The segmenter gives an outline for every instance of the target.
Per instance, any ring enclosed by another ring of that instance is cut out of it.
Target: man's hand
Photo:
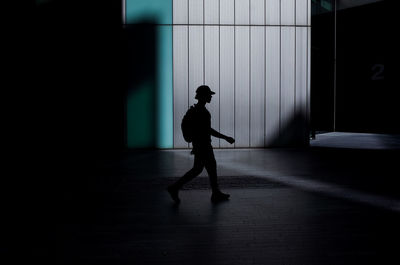
[[[235,139],[231,137],[226,137],[225,140],[231,144],[233,144],[235,141]]]

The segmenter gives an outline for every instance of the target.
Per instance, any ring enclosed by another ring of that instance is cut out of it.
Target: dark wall
[[[34,89],[28,89],[30,111],[27,114],[27,128],[33,129],[24,131],[27,136],[27,143],[35,153],[31,154],[41,160],[33,160],[33,166],[45,173],[43,186],[50,187],[47,192],[56,190],[79,196],[86,196],[92,185],[99,186],[95,183],[90,184],[90,174],[95,174],[99,161],[116,157],[123,151],[125,138],[124,111],[125,83],[124,79],[125,63],[123,59],[125,43],[121,25],[121,1],[69,1],[57,0],[36,9],[35,26],[29,31],[33,34],[28,39],[34,48],[31,52],[32,59],[29,68],[33,74]],[[44,164],[39,161],[48,161]]]
[[[365,5],[337,11],[337,121],[337,131],[388,133],[399,133],[397,102],[399,93],[397,87],[387,85],[385,79],[385,54],[388,49],[387,42],[387,34],[386,13],[384,7],[384,2]]]
[[[3,128],[10,131],[7,138],[6,161],[7,174],[2,174],[2,238],[0,242],[1,264],[53,264],[56,245],[56,224],[68,218],[85,219],[102,197],[102,193],[114,187],[118,181],[117,176],[111,180],[101,167],[102,161],[117,158],[125,148],[124,102],[126,82],[124,78],[126,69],[123,55],[126,50],[126,43],[121,24],[121,1],[68,0],[55,0],[41,5],[36,5],[34,1],[27,1],[23,6],[8,12],[19,15],[15,22],[11,21],[7,31],[2,31],[2,37],[6,45],[4,62],[6,66],[4,72],[6,100],[5,109],[7,120]]]
[[[386,22],[386,14],[383,0],[376,3],[358,6],[351,8],[337,10],[336,49],[336,102],[334,88],[334,12],[328,12],[312,16],[312,20],[311,111],[311,121],[313,129],[318,131],[339,131],[385,133],[400,133],[400,126],[397,121],[399,112],[396,106],[399,95],[397,87],[387,85],[387,75],[385,76],[387,54],[390,49],[388,41],[388,26]]]
[[[38,7],[36,14],[36,24],[31,32],[35,34],[29,39],[35,48],[32,52],[33,58],[31,68],[34,74],[37,85],[33,96],[37,95],[37,99],[42,105],[40,117],[43,117],[43,126],[52,128],[53,133],[45,137],[53,137],[54,147],[68,148],[76,148],[98,154],[106,154],[123,146],[123,130],[122,126],[123,102],[123,63],[122,59],[123,50],[120,3],[113,3],[121,1],[64,1],[58,0]]]
[[[326,12],[318,14],[312,16],[311,41],[311,116],[311,129],[319,131],[333,131],[334,117],[334,12]]]

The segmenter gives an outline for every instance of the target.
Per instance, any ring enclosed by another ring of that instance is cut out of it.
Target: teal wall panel
[[[158,148],[172,148],[173,146],[173,76],[172,37],[172,26],[158,26],[156,31],[157,33],[157,55],[156,62],[157,88],[156,92],[157,96],[156,102],[157,106],[157,127],[156,144]]]
[[[138,85],[128,94],[127,101],[127,109],[126,107],[127,115],[127,144],[129,148],[141,148],[152,147],[154,144],[155,135],[154,116],[154,82],[151,80],[146,80]]]
[[[151,22],[157,24],[172,24],[172,0],[126,0],[126,18],[128,24],[147,22]]]
[[[145,75],[133,78],[140,81],[133,82],[129,85],[126,104],[127,144],[127,148],[173,148],[173,91],[172,70],[173,66],[172,59],[172,0],[126,0],[126,24],[134,24],[135,30],[130,32],[138,32],[140,34],[130,37],[135,40],[132,46],[132,54],[137,54],[137,58],[129,58],[135,65],[140,67],[142,63],[149,69]],[[130,75],[141,75],[140,71],[132,71]],[[145,43],[144,47],[140,44],[137,42]],[[153,54],[148,54],[150,49]],[[140,52],[139,48],[144,50]],[[138,27],[142,29],[137,30]]]

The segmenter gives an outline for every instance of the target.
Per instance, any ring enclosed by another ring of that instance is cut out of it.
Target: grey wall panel
[[[280,45],[280,27],[266,27],[265,30],[266,49],[265,53],[266,65],[266,80],[265,103],[265,145],[268,146],[273,144],[279,135],[280,115]]]
[[[295,82],[295,27],[282,27],[281,30],[281,107],[280,109],[281,113],[281,117],[280,121],[281,125],[281,136],[284,130],[288,129],[289,124],[293,121],[294,115]],[[288,133],[286,130],[284,133]]]
[[[295,7],[296,15],[296,25],[307,25],[308,22],[307,17],[307,11],[308,7],[307,2],[310,0],[296,0],[296,9]]]
[[[309,129],[310,121],[310,109],[311,99],[310,95],[311,79],[311,29],[309,26],[307,29],[308,40],[307,43],[307,126]]]
[[[307,27],[297,27],[296,30],[296,53],[295,51],[296,57],[296,86],[295,84],[296,91],[295,100],[296,98],[295,105],[295,112],[304,116],[306,115],[307,84],[307,43],[308,39],[307,32]]]
[[[226,135],[234,137],[235,136],[234,131],[234,82],[234,28],[230,26],[221,26],[220,29],[220,132]],[[230,148],[235,146],[231,145],[222,139],[220,142],[220,146]]]
[[[281,0],[281,24],[284,25],[294,25],[295,23],[295,0]]]
[[[190,106],[196,103],[195,94],[197,87],[204,84],[204,44],[203,40],[204,36],[204,27],[199,25],[191,26],[189,24],[189,67],[188,88],[189,92],[188,105]],[[189,147],[192,148],[192,144],[190,142]]]
[[[206,24],[219,24],[219,0],[204,0],[205,25]]]
[[[174,86],[173,91],[173,100],[174,104],[173,106],[174,118],[173,116],[174,124],[173,128],[174,140],[174,148],[187,148],[188,144],[184,140],[182,135],[180,126],[181,124],[181,120],[186,111],[188,107],[188,26],[173,26],[173,82]]]
[[[310,25],[311,19],[311,0],[173,0],[173,24],[189,24],[189,26],[174,26],[173,36],[174,126],[174,148],[184,148],[189,146],[182,137],[180,126],[181,119],[189,106],[198,102],[194,99],[196,87],[206,83],[217,93],[207,106],[212,116],[212,127],[224,134],[235,137],[236,141],[235,145],[213,138],[213,147],[260,147],[278,143],[285,144],[283,131],[292,120],[296,112],[306,116],[307,120],[296,123],[295,133],[289,135],[295,137],[302,136],[307,142],[310,98],[310,43],[311,29],[307,27],[282,27],[278,26]],[[224,26],[236,24],[240,26]],[[203,26],[204,22],[210,26]]]
[[[204,84],[204,74],[203,70],[204,70],[203,64],[204,60],[203,55],[203,26],[189,26],[189,88],[188,86],[189,92],[189,106],[198,102],[194,98],[197,87]]]
[[[280,23],[280,0],[265,0],[265,20],[267,25],[279,25]]]
[[[253,25],[264,25],[265,23],[265,19],[264,21],[265,15],[264,17],[265,11],[265,0],[250,0],[250,23]]]
[[[250,147],[264,147],[264,133],[265,111],[264,107],[265,91],[265,27],[251,27],[251,44],[250,49],[251,53],[250,64],[250,135]]]
[[[306,27],[297,27],[296,30],[296,70],[295,77],[296,75],[295,92],[295,111],[297,120],[299,127],[296,131],[296,140],[300,142],[306,140],[308,131],[306,127],[307,117],[307,53],[307,43],[308,39]]]
[[[235,147],[249,147],[249,134],[250,118],[249,113],[249,84],[250,80],[249,65],[249,47],[250,42],[249,37],[250,30],[248,26],[239,26],[235,28],[235,136],[236,138]]]
[[[232,0],[220,0],[220,23],[224,25],[225,24],[234,24],[234,1]]]
[[[189,24],[203,24],[203,14],[204,16],[203,9],[203,0],[189,0]]]
[[[188,24],[188,0],[173,0],[173,24]]]
[[[250,21],[250,5],[249,1],[251,0],[235,0],[235,24],[242,25],[249,25]]]
[[[215,130],[219,131],[219,103],[220,99],[219,82],[219,26],[206,26],[204,35],[205,41],[205,84],[209,86],[213,92],[217,92],[213,96],[211,102],[207,106],[207,107],[211,114],[211,125]],[[219,147],[219,138],[213,138],[212,143],[214,147]]]

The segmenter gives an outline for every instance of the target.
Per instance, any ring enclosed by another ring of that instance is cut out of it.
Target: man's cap
[[[216,93],[210,90],[212,89],[208,88],[210,87],[206,85],[203,85],[199,86],[196,90],[196,94],[200,94],[205,95],[207,94],[212,95]]]

